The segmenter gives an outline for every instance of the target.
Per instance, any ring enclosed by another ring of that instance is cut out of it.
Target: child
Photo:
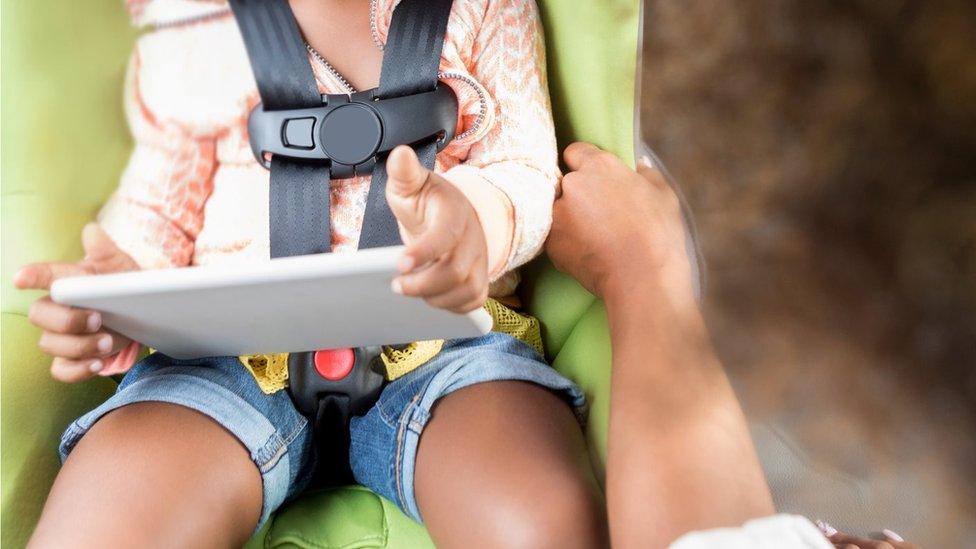
[[[70,425],[61,442],[62,466],[32,540],[38,545],[241,545],[279,506],[305,489],[316,462],[310,427],[259,361],[229,357],[182,361],[157,353],[132,366],[140,346],[104,328],[97,312],[62,307],[43,297],[31,307],[30,320],[44,330],[39,346],[53,356],[52,375],[67,382],[128,371],[113,398]],[[507,334],[494,332],[485,337],[445,342],[420,366],[389,382],[374,409],[352,422],[350,459],[356,480],[391,500],[415,520],[423,520],[438,545],[591,546],[605,544],[606,526],[601,500],[587,460],[585,443],[576,420],[585,402],[579,389],[546,365],[535,348]],[[242,267],[268,259],[268,173],[254,161],[248,146],[245,120],[259,99],[240,35],[225,3],[218,0],[129,0],[135,23],[156,28],[139,39],[131,60],[124,104],[137,145],[118,189],[83,235],[86,257],[78,264],[34,264],[14,276],[18,287],[47,289],[55,278],[72,274],[232,263]],[[437,158],[436,174],[425,171],[409,148],[397,148],[388,159],[388,199],[407,245],[393,289],[457,312],[482,307],[487,296],[510,297],[516,284],[514,269],[538,253],[548,232],[558,168],[546,87],[540,23],[532,0],[455,0],[441,59],[441,79],[459,98],[458,136]],[[342,93],[375,87],[395,0],[291,0],[321,92]],[[369,179],[332,181],[332,248],[340,253],[356,249]]]

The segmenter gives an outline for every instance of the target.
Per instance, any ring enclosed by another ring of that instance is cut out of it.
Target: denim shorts
[[[311,425],[295,408],[286,391],[265,395],[236,357],[219,357],[180,361],[156,352],[136,364],[124,377],[115,394],[97,408],[73,422],[63,434],[59,450],[62,461],[97,420],[112,410],[137,402],[156,401],[181,405],[205,414],[229,431],[247,448],[263,479],[263,506],[258,528],[283,504],[301,493],[312,479],[316,460]],[[505,334],[493,332],[478,338],[447,341],[439,354],[419,368],[387,384],[375,406],[363,416],[351,419],[350,462],[356,481],[397,504],[408,515],[421,522],[413,487],[415,461],[420,437],[436,401],[454,391],[483,381],[518,380],[534,383],[560,394],[582,422],[585,415],[585,396],[577,386],[550,367],[533,348]]]

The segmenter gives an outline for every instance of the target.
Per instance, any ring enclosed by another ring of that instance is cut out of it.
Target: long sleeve
[[[491,116],[493,123],[489,132],[472,146],[464,163],[449,170],[443,175],[452,181],[483,185],[486,181],[503,194],[507,203],[507,220],[481,220],[487,227],[507,226],[512,241],[507,243],[506,260],[497,275],[520,266],[539,253],[551,226],[553,199],[559,175],[555,137],[547,86],[542,28],[535,3],[530,0],[488,0],[482,24],[473,42],[471,60],[466,60],[471,74],[479,80],[494,101]]]
[[[189,265],[193,257],[194,241],[203,224],[203,209],[212,187],[212,177],[215,164],[215,147],[213,139],[197,139],[174,123],[158,119],[143,99],[139,87],[143,69],[137,47],[131,58],[125,85],[125,110],[135,145],[118,187],[99,213],[98,222],[119,247],[134,259],[142,269],[170,268]],[[126,372],[137,361],[140,344],[135,342],[121,352],[105,359],[105,366],[99,375],[108,376]]]
[[[194,242],[203,225],[204,206],[212,188],[212,178],[215,165],[215,146],[213,138],[196,138],[175,121],[160,119],[154,113],[151,105],[147,105],[140,90],[140,83],[153,68],[141,65],[138,45],[131,58],[125,86],[125,110],[135,146],[117,189],[101,210],[97,220],[119,247],[128,254],[144,269],[165,268],[189,265],[193,256]]]

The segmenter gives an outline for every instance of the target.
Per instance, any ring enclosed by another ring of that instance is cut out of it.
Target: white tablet
[[[398,295],[389,287],[397,272],[395,264],[403,248],[398,246],[356,252],[283,258],[248,265],[196,267],[58,279],[50,289],[54,302],[101,311],[105,326],[175,358],[279,353],[480,336],[492,329],[492,318],[483,308],[463,315],[432,307],[420,299]]]

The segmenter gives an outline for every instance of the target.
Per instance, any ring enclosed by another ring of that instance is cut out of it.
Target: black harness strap
[[[434,90],[438,84],[438,73],[440,58],[453,0],[401,0],[394,12],[383,57],[380,81],[377,96],[381,99],[415,94]],[[385,197],[387,177],[385,159],[380,159],[374,167],[360,237],[359,248],[363,249],[401,244],[398,224],[390,209]],[[422,164],[429,169],[433,169],[437,146],[437,140],[413,145]]]
[[[319,106],[321,97],[308,60],[301,33],[287,0],[230,0],[231,6],[243,37],[262,102],[267,110],[284,110]]]
[[[307,55],[299,28],[287,0],[231,0],[231,6],[243,37],[263,106],[267,110],[282,110],[318,107],[322,101]],[[269,200],[271,258],[330,252],[331,247],[330,204],[330,178],[328,172],[314,165],[276,156],[271,159]]]
[[[330,252],[331,246],[330,221],[330,179],[334,175],[354,173],[363,160],[354,156],[346,160],[341,148],[333,152],[334,141],[319,141],[336,173],[330,173],[322,159],[307,152],[315,149],[317,127],[323,127],[329,115],[315,114],[329,101],[334,114],[352,98],[320,95],[299,28],[287,0],[229,0],[249,56],[262,103],[249,120],[251,144],[259,162],[266,165],[267,146],[284,153],[270,156],[270,245],[272,258]],[[377,399],[384,379],[378,371],[380,349],[354,349],[356,359],[352,371],[340,380],[327,381],[318,374],[313,353],[293,353],[289,358],[290,394],[298,409],[314,421],[320,465],[317,482],[334,485],[352,480],[348,461],[350,416],[364,414]],[[380,105],[383,100],[410,96],[437,89],[440,55],[453,0],[401,0],[393,15],[390,34],[384,53],[380,84],[372,98]],[[398,226],[385,198],[386,181],[385,158],[376,158],[360,239],[360,249],[401,243]],[[385,138],[409,141],[402,129],[450,119],[450,126],[434,137],[413,144],[422,163],[432,170],[437,149],[453,136],[455,111],[442,109],[426,110],[416,109],[386,121]],[[347,107],[345,113],[360,113],[346,130],[352,133],[368,128],[361,122],[375,119]],[[373,103],[366,107],[350,107],[374,111]],[[273,137],[271,145],[262,141]]]
[[[269,198],[270,242],[271,258],[326,253],[331,250],[330,209],[330,175],[322,167],[275,156],[271,161]]]

